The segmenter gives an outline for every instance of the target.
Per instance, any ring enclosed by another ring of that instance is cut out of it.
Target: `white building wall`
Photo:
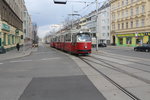
[[[87,20],[87,21],[86,25],[89,30],[90,30],[93,35],[91,36],[95,37],[96,35],[96,16],[94,11],[93,13],[92,13],[85,17],[90,20]]]
[[[32,37],[32,21],[30,16],[24,4],[24,12],[23,19],[24,17],[23,23],[24,37],[24,39],[31,39]]]
[[[104,6],[104,8],[99,10],[98,18],[97,22],[98,20],[98,29],[97,27],[98,35],[97,33],[99,43],[103,43],[110,44],[110,6],[105,8]]]

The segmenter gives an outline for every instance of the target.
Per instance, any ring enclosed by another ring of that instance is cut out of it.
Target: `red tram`
[[[61,50],[66,51],[73,54],[90,54],[91,52],[91,33],[87,31],[79,31],[71,30],[67,32],[62,32],[58,34],[57,35],[52,37],[51,40],[50,46]]]

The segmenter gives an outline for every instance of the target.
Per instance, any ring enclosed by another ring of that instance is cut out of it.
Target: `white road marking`
[[[55,57],[57,58],[44,58],[40,60],[51,60],[56,59],[60,59],[60,57]]]
[[[17,61],[10,61],[11,63],[20,62],[24,62],[33,61],[31,60],[19,60]]]
[[[10,61],[10,63],[14,63],[23,62],[27,62],[34,61],[32,60],[18,60],[14,61]],[[46,60],[49,60],[60,59],[60,57],[56,57],[54,58],[45,58],[37,60],[34,60],[35,61],[44,60],[42,61]]]
[[[1,66],[3,63],[0,63]]]

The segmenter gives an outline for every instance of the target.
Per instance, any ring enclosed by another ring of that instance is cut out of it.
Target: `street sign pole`
[[[97,23],[98,19],[98,0],[96,0],[96,51],[98,51],[98,21]]]

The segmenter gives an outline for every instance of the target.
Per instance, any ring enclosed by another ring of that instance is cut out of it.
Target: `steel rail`
[[[101,61],[104,60],[114,63],[121,65],[125,67],[127,67],[139,70],[145,72],[150,73],[150,70],[146,70],[138,68],[137,68],[123,64],[118,63],[113,61],[105,60],[107,59],[98,58],[91,56],[89,56],[96,59],[100,59]],[[112,58],[118,59],[121,60],[119,58],[111,57]],[[126,61],[127,61],[129,60],[124,60]],[[133,61],[128,61],[131,62]],[[123,60],[125,59],[121,59]],[[150,65],[149,64],[149,66],[150,66]]]
[[[119,59],[131,62],[142,65],[149,66],[150,66],[150,64],[140,63],[141,62],[132,61],[120,58],[114,57],[111,56],[111,58]],[[102,54],[101,56],[103,56]],[[109,55],[109,57],[110,57],[110,56]]]
[[[120,72],[132,77],[144,82],[148,84],[150,84],[150,80],[144,79],[146,78],[139,77],[135,75],[124,70],[114,66],[101,60],[100,61],[108,65],[101,64],[93,61],[92,61],[88,59],[84,58],[85,59],[92,62],[103,66],[116,71]],[[98,59],[94,58],[95,59],[97,60]],[[99,61],[100,60],[98,60],[98,61]],[[111,66],[111,67],[110,68],[110,66]]]
[[[142,100],[140,99],[136,96],[127,90],[117,83],[110,78],[102,72],[97,69],[91,64],[88,62],[83,58],[79,57],[80,59],[86,63],[95,70],[99,73],[106,79],[110,82],[120,90],[134,100]]]

